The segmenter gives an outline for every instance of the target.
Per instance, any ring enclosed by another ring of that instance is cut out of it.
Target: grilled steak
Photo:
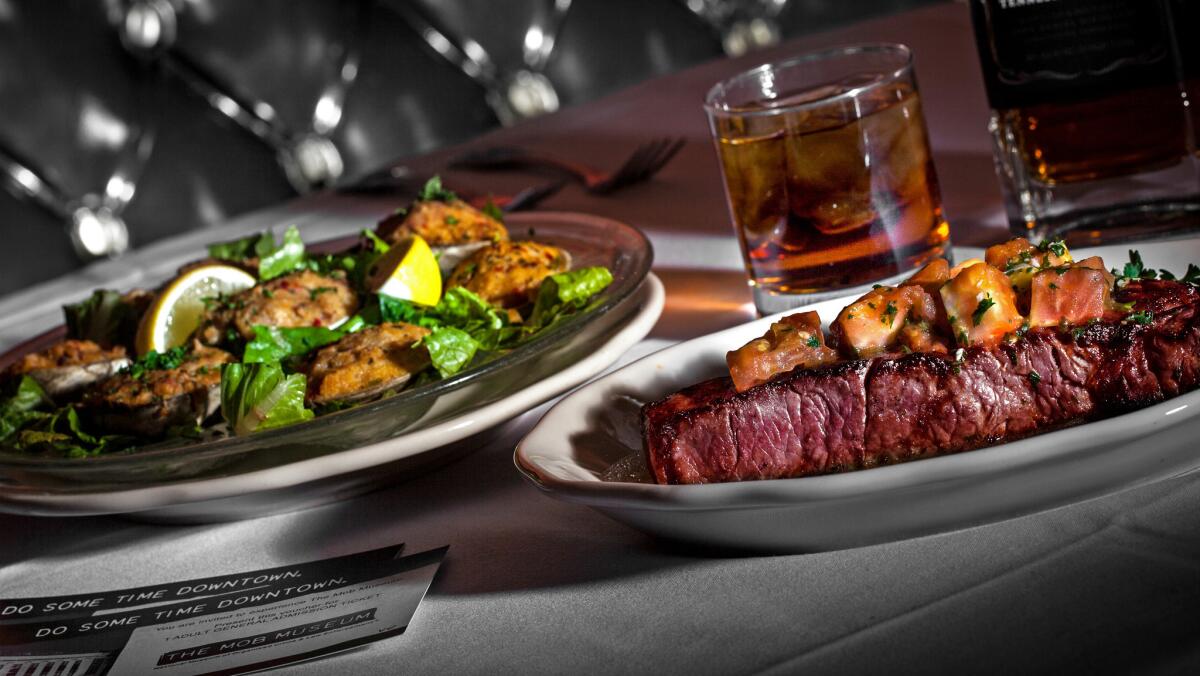
[[[1034,328],[1012,343],[968,348],[956,354],[919,353],[850,361],[813,369],[797,369],[741,393],[736,392],[729,378],[713,378],[643,407],[643,430],[649,465],[658,483],[686,484],[792,477],[833,472],[969,450],[1136,409],[1200,386],[1200,295],[1193,286],[1172,281],[1144,280],[1131,282],[1117,294],[1150,321],[1098,322],[1075,328]]]

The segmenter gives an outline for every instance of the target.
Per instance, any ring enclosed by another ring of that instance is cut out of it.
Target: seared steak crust
[[[1117,297],[1154,317],[1149,323],[1119,322],[1094,323],[1084,327],[1032,329],[1013,343],[965,349],[957,356],[932,353],[884,356],[813,369],[798,369],[738,394],[728,378],[717,378],[685,389],[643,407],[643,432],[650,467],[658,483],[701,483],[791,477],[827,473],[973,449],[1136,409],[1200,386],[1200,294],[1189,284],[1156,280],[1132,281]]]

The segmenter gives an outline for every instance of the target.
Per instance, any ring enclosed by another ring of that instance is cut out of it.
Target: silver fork
[[[335,187],[334,192],[344,195],[379,196],[402,196],[415,198],[429,179],[429,175],[416,173],[402,165],[383,167],[349,183]],[[564,178],[543,183],[532,185],[511,195],[455,190],[459,197],[477,208],[482,208],[490,202],[506,213],[531,209],[542,201],[558,192],[567,183]]]
[[[593,194],[607,194],[626,186],[647,180],[664,167],[684,145],[684,139],[667,137],[652,140],[641,144],[617,170],[612,172],[603,172],[579,163],[561,159],[535,151],[517,147],[502,146],[464,153],[451,161],[449,167],[482,170],[495,170],[519,167],[546,168],[572,177]]]

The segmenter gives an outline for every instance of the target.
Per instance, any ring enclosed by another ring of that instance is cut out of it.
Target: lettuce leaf
[[[236,240],[212,244],[207,247],[209,256],[216,259],[233,262],[241,262],[251,258],[260,258],[267,255],[276,249],[276,245],[273,235],[269,232],[265,232],[252,235]]]
[[[93,341],[106,348],[116,345],[125,345],[132,344],[140,317],[139,309],[131,304],[123,302],[121,294],[113,290],[98,289],[87,299],[79,303],[64,305],[63,309],[68,338]]]
[[[345,335],[342,331],[321,327],[283,328],[258,325],[254,327],[255,338],[246,345],[243,357],[243,363],[276,363],[295,356],[301,356],[319,347],[335,342]]]
[[[34,379],[28,376],[23,376],[18,382],[12,393],[0,401],[0,441],[4,441],[31,421],[49,415],[38,411],[44,405],[48,405],[50,401],[43,389]]]
[[[25,452],[46,455],[54,455],[77,458],[94,456],[125,449],[134,446],[138,441],[136,437],[121,435],[94,435],[84,430],[77,411],[74,407],[67,406],[45,416],[18,433],[16,448]]]
[[[428,351],[433,365],[442,377],[447,377],[457,373],[471,363],[480,347],[479,342],[465,331],[450,327],[437,328],[430,334],[422,339],[422,343]]]
[[[44,392],[35,380],[25,375],[18,383],[14,391],[0,402],[0,442],[16,450],[31,453],[72,457],[86,457],[128,448],[136,443],[136,438],[122,435],[93,435],[84,429],[76,409],[70,406],[47,412],[50,403]]]
[[[337,341],[348,334],[356,332],[367,326],[369,322],[361,315],[355,315],[335,330],[327,327],[276,327],[257,325],[253,327],[255,336],[246,346],[241,360],[245,363],[263,363],[282,362],[290,358],[303,356],[315,349]]]
[[[209,256],[216,259],[232,262],[242,262],[254,258],[258,258],[258,276],[260,280],[265,281],[304,267],[308,264],[304,244],[295,225],[288,227],[283,236],[281,243],[277,243],[273,234],[269,231],[236,240],[208,245]]]
[[[455,374],[468,366],[482,353],[492,354],[510,349],[566,317],[585,308],[592,297],[612,283],[612,275],[605,267],[592,267],[551,276],[542,283],[530,320],[524,324],[513,324],[505,310],[491,305],[474,293],[462,287],[450,288],[434,308],[423,307],[402,299],[380,296],[378,305],[381,321],[410,323],[430,329],[432,333],[421,341],[429,351],[433,365],[443,377]]]
[[[611,272],[605,267],[589,267],[548,276],[541,284],[530,319],[526,324],[526,332],[538,332],[567,315],[584,308],[591,297],[603,290],[614,281]]]
[[[277,363],[234,363],[223,366],[221,385],[221,411],[233,434],[240,436],[262,430],[286,426],[311,419],[315,414],[304,406],[306,379],[302,374],[285,375],[283,368]]]
[[[305,246],[296,227],[290,225],[283,235],[282,243],[267,254],[260,256],[258,270],[259,278],[265,281],[279,276],[303,266],[305,259]]]

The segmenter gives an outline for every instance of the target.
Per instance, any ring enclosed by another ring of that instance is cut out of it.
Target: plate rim
[[[75,516],[145,512],[157,509],[294,486],[310,481],[344,474],[427,452],[461,440],[532,408],[561,393],[577,387],[605,369],[645,337],[657,322],[665,303],[665,292],[661,280],[651,272],[622,304],[637,305],[627,313],[617,316],[608,337],[599,342],[590,354],[550,377],[537,382],[489,405],[399,437],[320,456],[226,477],[205,477],[173,482],[125,487],[110,491],[62,493],[20,487],[16,489],[0,486],[0,511],[45,516]],[[432,442],[389,451],[388,446],[404,447],[411,437]],[[195,495],[206,489],[214,489],[203,495]]]
[[[520,358],[518,364],[534,359],[541,349],[559,344],[557,340],[569,341],[637,294],[652,269],[654,257],[653,245],[642,230],[620,220],[590,213],[567,211],[540,211],[509,214],[510,230],[535,229],[538,224],[565,222],[580,224],[603,222],[608,227],[617,227],[637,239],[646,256],[630,277],[631,283],[621,294],[609,297],[604,304],[566,322],[548,334],[536,336],[528,343],[517,348]],[[180,454],[186,454],[198,461],[207,458],[219,458],[229,453],[239,439],[231,437],[213,442],[175,446],[167,448],[149,448],[144,452],[117,453],[85,458],[62,458],[29,456],[0,449],[0,470],[13,469],[20,471],[73,470],[86,466],[113,468],[158,460],[167,461]],[[436,399],[466,386],[505,364],[498,360],[454,375],[450,379],[433,384],[432,388],[420,393],[420,397]],[[335,424],[346,420],[345,413],[358,418],[399,405],[398,401],[412,401],[411,397],[391,397],[301,423],[307,425]],[[15,356],[42,342],[65,334],[65,324],[59,324],[8,348],[0,354],[0,370],[20,357]],[[356,232],[306,243],[306,247],[320,251],[338,243],[349,242],[360,235]],[[258,441],[297,434],[294,425],[262,432],[252,438]],[[401,439],[418,428],[392,438]]]
[[[653,371],[652,361],[703,349],[698,343],[717,343],[729,335],[762,329],[781,316],[805,310],[839,309],[858,294],[849,294],[747,322],[682,341],[645,356],[572,392],[554,405],[517,445],[512,459],[519,472],[538,489],[556,498],[605,509],[678,512],[799,507],[839,500],[858,500],[987,476],[989,471],[1026,469],[1127,445],[1131,440],[1174,429],[1200,415],[1200,388],[1137,410],[988,447],[856,471],[795,478],[688,485],[606,481],[572,460],[571,451],[579,450],[566,431],[548,432],[567,411],[594,410],[598,400],[616,389],[628,390],[630,373]],[[575,466],[590,476],[587,480],[560,478],[538,461],[554,460]],[[1151,473],[1147,472],[1112,483],[1112,492],[1136,484]],[[556,436],[563,439],[556,450],[550,442]],[[1080,255],[1095,248],[1080,248]],[[1192,469],[1200,467],[1199,455]],[[1142,247],[1160,242],[1142,242]]]

